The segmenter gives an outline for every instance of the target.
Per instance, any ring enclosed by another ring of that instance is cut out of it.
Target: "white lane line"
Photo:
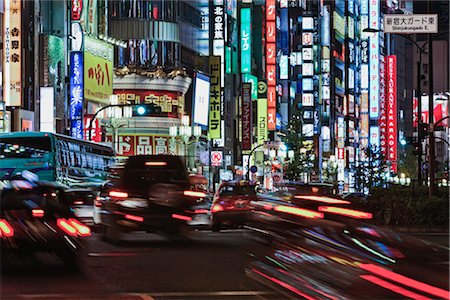
[[[220,296],[249,296],[268,295],[272,295],[272,292],[260,291],[216,291],[214,292],[163,292],[147,293],[149,294],[143,293],[132,293],[120,294],[125,296],[128,295],[136,295],[140,296],[143,295],[147,295],[153,297],[197,297]]]
[[[121,257],[132,256],[136,256],[137,254],[138,253],[130,252],[92,252],[88,254],[88,256],[93,257]]]

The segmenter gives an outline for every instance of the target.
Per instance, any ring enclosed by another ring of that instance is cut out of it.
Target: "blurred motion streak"
[[[273,209],[279,212],[283,212],[304,217],[309,218],[323,218],[324,215],[322,213],[310,210],[299,208],[281,205],[282,206],[277,206]]]
[[[432,286],[427,284],[393,272],[381,267],[371,264],[359,264],[360,268],[391,280],[413,288],[432,295],[438,297],[445,299],[449,299],[449,291]]]
[[[343,208],[326,206],[321,206],[317,209],[322,212],[327,212],[337,214],[354,218],[363,219],[372,219],[372,214],[370,213],[365,212],[351,209],[347,209]]]
[[[432,299],[415,293],[403,288],[374,276],[370,275],[360,275],[360,277],[364,279],[377,285],[392,291],[408,298],[409,299],[426,300],[430,300]]]
[[[3,237],[10,237],[14,236],[14,231],[10,225],[6,220],[0,219],[0,236]]]
[[[297,199],[313,201],[326,203],[331,204],[350,204],[351,202],[344,200],[337,199],[328,197],[320,196],[299,195],[295,195],[297,196],[293,196]]]

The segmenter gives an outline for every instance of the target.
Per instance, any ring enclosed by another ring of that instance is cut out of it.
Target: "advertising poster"
[[[86,35],[84,40],[85,44],[84,57],[84,98],[88,100],[109,104],[110,99],[109,98],[113,93],[113,86],[112,82],[113,76],[113,58],[114,54],[112,45]]]
[[[210,90],[210,79],[209,77],[199,73],[196,73],[194,78],[193,113],[193,120],[194,124],[201,126],[205,129],[208,127],[209,108],[210,98],[209,92]]]

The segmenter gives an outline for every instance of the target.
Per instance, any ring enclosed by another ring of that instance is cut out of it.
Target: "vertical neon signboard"
[[[251,8],[242,8],[241,11],[241,73],[251,73],[251,51],[252,53],[251,44]]]
[[[379,32],[370,33],[369,40],[369,102],[370,106],[369,117],[372,119],[378,119],[379,115],[379,106],[380,86],[379,82],[380,78],[379,53],[380,44],[379,37]],[[379,29],[379,10],[380,2],[377,0],[369,0],[369,28]]]
[[[252,83],[243,83],[242,86],[242,150],[251,150],[252,146],[252,131],[253,127],[252,120],[252,108],[251,87]]]
[[[396,72],[397,64],[397,60],[395,55],[387,56],[386,63],[387,74],[386,78],[387,88],[386,86],[387,98],[387,148],[388,158],[391,162],[391,169],[395,172],[397,172],[397,134],[398,136],[397,127],[397,76]]]
[[[210,56],[209,61],[210,84],[210,97],[209,120],[209,134],[211,139],[221,139],[221,60],[220,56]]]
[[[83,139],[83,101],[84,97],[83,58],[83,53],[80,51],[70,52],[70,103],[69,108],[70,130],[70,135],[75,138],[79,139]]]

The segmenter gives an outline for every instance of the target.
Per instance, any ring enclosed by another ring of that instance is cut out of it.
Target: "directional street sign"
[[[384,32],[387,33],[413,34],[420,33],[438,33],[438,18],[437,14],[424,14],[402,15],[392,15],[384,14]]]

